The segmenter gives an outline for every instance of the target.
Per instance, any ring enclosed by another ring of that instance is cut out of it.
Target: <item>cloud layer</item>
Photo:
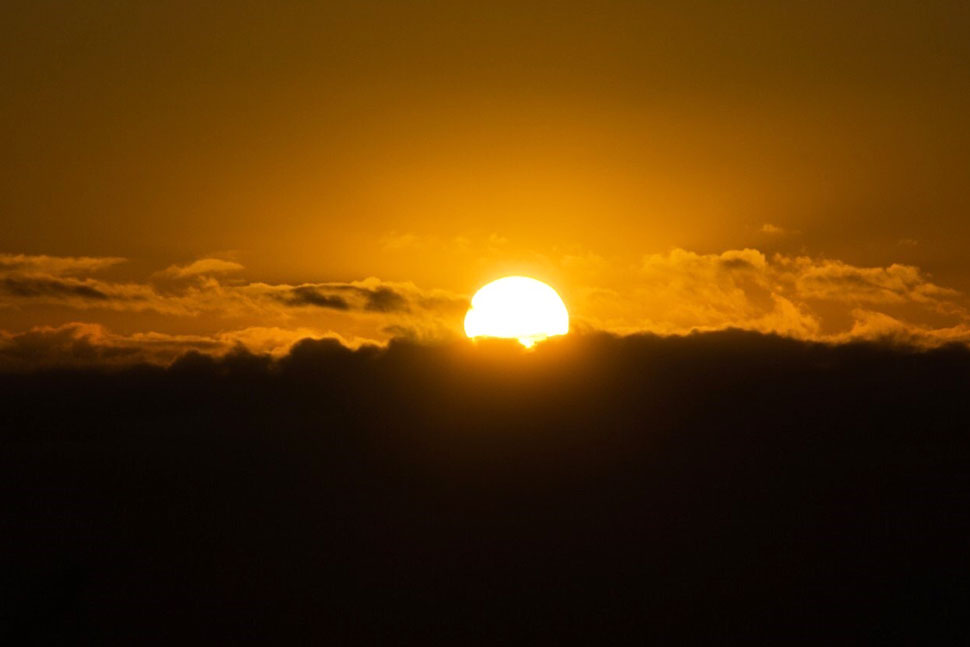
[[[131,359],[166,363],[182,352],[201,349],[221,355],[239,343],[259,352],[282,353],[301,336],[342,338],[352,346],[402,337],[426,341],[442,341],[461,336],[468,295],[375,278],[346,282],[268,283],[246,278],[242,263],[208,256],[184,265],[172,265],[141,280],[105,278],[105,273],[123,266],[122,258],[61,257],[0,254],[0,331],[0,361],[19,367],[28,363],[24,344],[34,347],[38,364],[48,365],[59,352],[67,365],[87,359],[115,363]],[[916,266],[893,264],[883,267],[862,267],[832,259],[764,253],[755,249],[729,250],[711,255],[677,249],[643,256],[637,266],[628,269],[592,254],[564,254],[559,261],[560,272],[574,280],[568,305],[577,330],[675,334],[736,328],[826,342],[883,339],[926,347],[970,340],[970,318],[962,294],[937,284]],[[122,313],[133,313],[147,319],[125,321],[125,332],[111,332]],[[16,328],[3,322],[15,318],[22,323]]]

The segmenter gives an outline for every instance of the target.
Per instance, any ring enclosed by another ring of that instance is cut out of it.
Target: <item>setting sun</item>
[[[546,284],[532,278],[517,276],[509,276],[494,281],[481,288],[472,299],[471,306],[466,315],[464,325],[466,335],[471,338],[482,337],[515,338],[527,348],[550,336],[567,334],[569,326],[569,315],[563,302],[555,290]]]

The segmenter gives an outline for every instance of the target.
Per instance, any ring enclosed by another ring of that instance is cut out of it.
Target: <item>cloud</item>
[[[937,284],[918,267],[899,263],[865,268],[834,259],[766,253],[750,248],[703,254],[679,248],[645,256],[630,270],[598,255],[576,250],[560,257],[561,272],[578,280],[564,292],[575,329],[630,333],[678,334],[736,328],[819,341],[872,338],[873,313],[880,313],[912,331],[911,338],[921,345],[960,337],[960,326],[970,324],[962,293]],[[172,266],[152,277],[171,280],[114,281],[84,274],[115,265],[120,260],[9,256],[0,275],[0,307],[17,310],[23,327],[44,325],[42,305],[72,310],[153,313],[167,317],[206,319],[212,336],[219,330],[236,330],[254,326],[284,329],[309,328],[317,332],[384,341],[395,335],[425,341],[440,341],[462,335],[462,321],[469,302],[466,295],[371,277],[357,281],[290,284],[225,280],[220,274],[242,269],[238,263],[209,258],[184,266]],[[153,324],[160,333],[167,330],[164,324]],[[37,320],[29,320],[36,308]]]
[[[354,309],[378,312],[407,312],[411,306],[409,299],[393,288],[386,285],[373,286],[373,280],[370,285],[329,283],[321,284],[307,284],[287,289],[278,296],[283,303],[295,306],[312,306],[337,310],[347,310]]]
[[[313,306],[338,310],[348,310],[350,307],[347,301],[342,297],[337,295],[329,295],[321,293],[317,288],[310,286],[302,286],[289,289],[289,294],[282,297],[282,301],[290,305],[299,306]]]
[[[20,334],[0,333],[0,366],[4,370],[34,370],[66,366],[108,366],[120,364],[130,365],[138,362],[137,349],[123,347],[110,343],[102,326],[96,324],[74,323],[56,327],[42,326]]]
[[[905,346],[931,348],[954,343],[970,345],[970,323],[961,323],[953,326],[936,328],[905,322],[883,313],[859,309],[853,312],[853,326],[848,332],[834,336],[832,340],[846,342],[856,340],[863,340],[887,343]]]
[[[383,322],[374,323],[375,330],[397,325],[424,330],[455,328],[455,323],[442,324],[442,318],[454,318],[457,311],[466,307],[467,298],[442,290],[426,290],[406,282],[388,282],[372,277],[360,281],[307,283],[298,285],[221,281],[218,275],[243,269],[239,263],[212,258],[201,259],[185,266],[173,265],[151,277],[170,281],[123,282],[107,281],[82,274],[115,264],[119,259],[86,259],[10,256],[0,274],[0,306],[25,311],[40,305],[82,310],[98,310],[152,312],[175,317],[209,317],[225,319],[261,319],[268,324],[293,326],[291,319],[295,311],[323,310],[353,318],[384,318]]]
[[[840,261],[775,255],[767,276],[772,285],[780,289],[789,290],[802,299],[819,299],[858,304],[898,304],[902,303],[941,304],[960,293],[956,291],[933,284],[921,270],[914,266],[895,264],[885,267],[856,267]]]
[[[52,276],[83,275],[103,270],[126,261],[126,259],[118,257],[59,257],[43,255],[5,254],[0,254],[0,275],[15,273],[26,275],[48,275]]]
[[[97,308],[119,310],[134,310],[155,309],[159,302],[159,296],[151,285],[140,283],[111,281],[88,276],[124,262],[124,258],[110,257],[55,257],[43,255],[22,255],[2,254],[0,258],[0,307],[28,308],[34,305],[56,305],[79,309]],[[163,310],[172,314],[176,309],[170,305]]]
[[[43,275],[14,275],[0,276],[0,307],[30,308],[35,305],[52,305],[82,310],[87,309],[130,310],[136,311],[153,310],[167,314],[186,314],[185,304],[179,299],[167,298],[157,293],[150,285],[137,283],[125,283],[105,281],[89,278],[84,279]]]
[[[216,258],[203,258],[184,266],[176,265],[172,265],[158,273],[158,275],[175,279],[181,279],[203,275],[218,274],[236,272],[243,270],[244,266],[236,262],[224,260]]]
[[[190,350],[196,350],[216,354],[221,348],[219,341],[203,337],[166,335],[155,333],[138,334],[130,337],[114,334],[99,324],[77,322],[58,326],[39,326],[22,333],[3,333],[0,337],[0,366],[5,370],[34,370],[46,368],[85,367],[107,367],[147,363],[166,364]]]
[[[774,236],[785,236],[800,233],[796,231],[791,230],[769,223],[765,223],[760,227],[759,232]]]
[[[666,253],[645,255],[634,278],[621,288],[609,290],[590,287],[579,295],[581,317],[595,328],[624,332],[651,331],[666,334],[683,334],[695,330],[718,330],[732,327],[816,340],[843,339],[852,334],[853,313],[882,307],[903,308],[913,317],[928,320],[945,316],[963,321],[968,318],[959,292],[937,285],[917,267],[895,263],[885,267],[860,267],[836,260],[778,254],[769,256],[756,249],[729,250],[715,254],[703,254],[675,248]],[[827,322],[849,320],[849,328],[840,330]],[[924,322],[923,329],[933,329]]]
[[[406,311],[410,308],[407,299],[393,289],[388,287],[382,287],[363,291],[366,299],[365,308],[367,310],[379,312],[387,312]]]
[[[13,277],[2,277],[0,281],[0,292],[16,297],[34,298],[39,297],[46,297],[57,298],[62,297],[86,300],[105,301],[109,299],[108,295],[96,287],[81,281],[68,279]]]
[[[442,312],[448,311],[452,312],[467,308],[467,297],[444,290],[420,288],[411,282],[388,282],[372,276],[361,281],[308,283],[295,286],[283,284],[254,284],[233,288],[259,298],[268,298],[291,307],[314,307],[328,309],[389,314],[436,310]]]
[[[643,258],[636,280],[632,302],[641,306],[633,310],[644,315],[644,329],[671,334],[688,332],[692,330],[714,330],[732,327],[785,334],[800,338],[811,338],[817,336],[820,326],[818,316],[783,292],[773,288],[771,261],[761,252],[753,249],[729,250],[719,254],[699,254],[681,249],[675,249],[665,254],[651,254]]]
[[[0,371],[30,371],[53,368],[115,368],[140,364],[168,365],[188,353],[200,353],[217,358],[238,350],[275,357],[283,356],[299,341],[309,339],[331,339],[347,348],[354,349],[380,343],[371,339],[356,337],[347,338],[332,332],[303,327],[288,328],[256,326],[204,335],[172,334],[148,332],[125,335],[112,332],[103,325],[86,322],[74,322],[57,326],[39,326],[18,334],[0,330]]]

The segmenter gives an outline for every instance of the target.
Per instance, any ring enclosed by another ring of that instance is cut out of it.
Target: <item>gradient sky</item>
[[[117,334],[211,335],[256,328],[380,339],[396,331],[452,331],[469,294],[485,282],[511,272],[536,276],[559,288],[579,324],[612,330],[674,332],[734,325],[816,339],[900,330],[937,339],[970,339],[967,314],[970,162],[970,7],[964,2],[864,2],[234,3],[30,2],[6,2],[0,14],[0,138],[4,171],[0,179],[0,327],[10,339],[35,327],[96,323]],[[235,310],[240,292],[262,290],[274,308]],[[381,285],[405,301],[379,307],[367,300]],[[355,294],[346,304],[307,297],[308,291]],[[126,259],[94,266],[79,259]]]

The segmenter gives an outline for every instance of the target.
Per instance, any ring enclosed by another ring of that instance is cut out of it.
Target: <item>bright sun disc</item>
[[[527,347],[550,336],[567,334],[569,326],[569,317],[565,305],[555,290],[546,284],[531,278],[519,276],[509,276],[494,281],[481,288],[474,296],[464,322],[465,333],[469,338],[482,337],[514,338]]]

